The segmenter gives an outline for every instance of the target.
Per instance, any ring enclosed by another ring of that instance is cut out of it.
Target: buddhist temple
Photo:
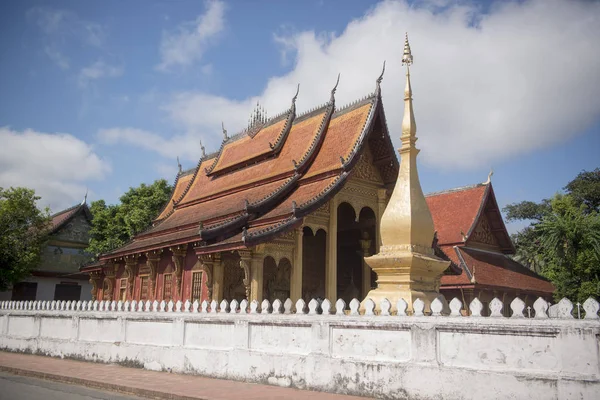
[[[85,198],[82,202],[52,215],[49,230],[48,241],[42,252],[39,264],[30,277],[21,282],[15,283],[11,291],[0,292],[0,300],[90,300],[90,287],[87,274],[80,272],[79,268],[91,260],[91,255],[85,252],[89,239],[89,230],[91,226],[92,217]]]
[[[369,264],[382,249],[381,221],[392,194],[398,191],[400,166],[388,129],[381,94],[385,64],[380,76],[373,80],[374,92],[352,103],[338,108],[335,97],[340,78],[323,94],[330,99],[322,105],[303,113],[296,112],[297,91],[290,99],[289,109],[269,119],[259,106],[253,113],[246,129],[230,137],[224,127],[221,147],[214,153],[203,153],[195,168],[177,174],[171,198],[150,227],[123,246],[99,257],[99,262],[81,269],[89,274],[93,298],[100,300],[172,301],[233,300],[291,300],[319,298],[361,300],[378,287],[378,277]],[[506,287],[487,283],[485,263],[490,271],[518,269],[505,257],[513,248],[497,208],[490,184],[478,186],[481,196],[470,198],[469,210],[451,195],[433,194],[425,200],[419,185],[414,207],[416,217],[428,220],[430,225],[418,239],[419,257],[429,264],[437,263],[437,278],[432,275],[432,293],[437,294],[442,273],[442,292],[468,299],[489,289],[493,295]],[[411,159],[406,168],[414,164],[412,175],[416,176],[415,125],[409,75],[407,70],[406,106],[400,155],[408,154]],[[548,295],[551,288],[545,280],[524,271],[520,265],[519,274],[544,283],[531,288],[535,293]],[[384,224],[390,244],[395,238],[393,218]],[[406,38],[404,59],[413,62]],[[472,279],[472,263],[477,263],[475,276],[480,282]],[[411,186],[406,191],[412,199],[415,189]],[[483,238],[491,228],[492,239]]]
[[[459,274],[446,274],[442,276],[440,290],[447,300],[456,297],[466,305],[476,296],[484,303],[484,311],[488,310],[487,305],[495,296],[508,305],[516,297],[520,297],[528,306],[532,306],[537,297],[542,297],[550,302],[554,288],[549,281],[509,257],[516,252],[505,226],[495,196],[490,175],[489,179],[484,183],[428,194],[426,200],[433,217],[436,233],[436,247],[458,266]],[[503,312],[510,316],[510,309],[506,306]]]

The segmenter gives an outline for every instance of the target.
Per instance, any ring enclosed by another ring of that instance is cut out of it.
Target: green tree
[[[36,196],[34,190],[20,187],[6,189],[0,188],[0,292],[9,289],[11,285],[27,277],[35,267],[39,264],[42,250],[47,239],[48,230],[51,221],[48,209],[40,210],[35,203],[41,198]]]
[[[169,199],[172,189],[165,179],[160,179],[150,185],[142,184],[138,187],[130,189],[120,197],[120,203],[115,205],[107,205],[104,200],[93,201],[90,208],[93,218],[92,227],[90,231],[90,242],[86,251],[96,256],[121,246],[131,239],[134,235],[148,228]]]
[[[583,171],[563,188],[567,194],[558,194],[551,199],[546,199],[539,203],[527,201],[508,205],[504,208],[508,221],[523,220],[531,221],[530,225],[512,236],[517,251],[515,258],[533,270],[549,278],[557,289],[555,294],[557,298],[568,297],[574,300],[583,301],[589,296],[600,297],[600,220],[598,209],[600,202],[600,169],[593,171]]]
[[[600,168],[597,168],[593,171],[582,171],[577,177],[567,184],[565,190],[572,195],[577,205],[584,204],[586,212],[591,212],[593,211],[600,212]]]
[[[556,195],[551,202],[552,212],[545,217],[535,228],[539,234],[540,244],[545,262],[543,272],[556,286],[556,298],[566,297],[582,302],[590,296],[600,297],[600,216],[595,212],[586,212],[586,206],[582,204],[578,206],[573,195]]]

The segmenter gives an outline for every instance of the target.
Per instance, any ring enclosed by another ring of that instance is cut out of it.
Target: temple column
[[[172,255],[172,259],[174,266],[174,271],[175,295],[172,296],[175,301],[183,299],[183,295],[182,290],[184,262],[185,256],[187,252],[187,245],[181,245],[170,248]]]
[[[367,296],[367,295],[371,289],[371,269],[367,263],[364,258],[370,256],[370,249],[372,241],[368,238],[368,234],[366,234],[364,239],[361,239],[360,242],[363,254],[362,263],[362,289],[361,296]]]
[[[103,267],[104,277],[103,283],[106,283],[107,290],[105,294],[103,291],[102,295],[103,299],[111,301],[113,300],[115,284],[116,284],[116,270],[118,269],[118,265],[110,263]]]
[[[387,197],[387,189],[383,188],[384,189],[378,189],[377,193],[378,201],[378,211],[376,228],[376,233],[377,237],[374,239],[376,240],[375,245],[376,247],[375,252],[379,254],[381,242],[380,222],[386,207],[387,201],[386,203]]]
[[[249,301],[255,300],[259,303],[261,303],[263,299],[264,271],[264,254],[260,253],[253,253],[250,263],[250,297]]]
[[[337,299],[337,232],[338,228],[337,213],[338,200],[336,195],[334,198],[330,200],[330,207],[329,226],[326,247],[327,258],[326,259],[326,291],[325,295],[333,304]]]
[[[91,294],[92,301],[99,300],[101,300],[98,296],[103,280],[103,273],[100,271],[92,271],[91,273],[90,271],[90,276],[89,283],[92,285]]]
[[[290,298],[294,303],[302,297],[303,273],[303,228],[301,227],[295,230],[294,262],[293,262],[290,286]]]
[[[213,255],[213,271],[212,294],[212,300],[219,302],[223,299],[224,271],[224,265],[221,259],[220,253],[218,253]]]
[[[158,250],[154,250],[146,253],[147,261],[147,265],[150,271],[149,278],[150,279],[149,288],[148,299],[152,301],[156,299],[157,289],[157,279],[158,265],[160,260],[160,256],[162,253],[162,249]]]
[[[243,270],[244,275],[243,282],[245,289],[246,297],[250,302],[252,299],[251,295],[256,294],[256,290],[254,291],[251,290],[252,276],[251,277],[252,251],[250,250],[239,250],[238,253],[240,256],[240,266]]]
[[[213,299],[213,292],[215,288],[214,279],[215,264],[217,264],[215,260],[219,254],[201,254],[197,256],[199,263],[199,268],[206,276],[207,296],[209,302]],[[187,295],[191,297],[192,295],[190,291]]]
[[[128,299],[133,301],[134,297],[135,276],[137,272],[138,262],[138,255],[129,255],[125,257],[125,269],[127,273],[127,285]]]

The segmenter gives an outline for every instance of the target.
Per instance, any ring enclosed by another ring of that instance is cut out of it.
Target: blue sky
[[[371,92],[384,59],[388,64],[382,88],[389,129],[398,147],[404,75],[400,62],[404,32],[409,31],[415,63],[411,72],[419,137],[421,182],[425,193],[485,181],[490,168],[494,169],[493,181],[499,204],[550,197],[582,170],[600,167],[600,54],[597,43],[600,32],[600,7],[598,2],[543,0],[479,3],[433,0],[421,2],[331,1],[130,1],[91,2],[71,1],[16,1],[0,3],[0,89],[0,186],[33,186],[53,212],[78,202],[89,187],[91,200],[103,198],[112,203],[129,187],[161,177],[173,180],[179,155],[185,168],[194,166],[200,153],[200,139],[210,152],[220,146],[222,120],[231,134],[241,129],[258,99],[272,116],[287,108],[297,82],[301,85],[298,106],[301,112],[326,101],[338,71],[342,74],[337,103],[344,104]]]

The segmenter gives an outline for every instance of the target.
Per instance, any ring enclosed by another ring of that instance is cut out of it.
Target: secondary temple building
[[[87,274],[81,273],[78,269],[91,260],[91,255],[85,252],[89,239],[89,233],[92,217],[85,199],[81,203],[56,213],[51,216],[48,241],[42,252],[40,262],[29,278],[14,284],[11,291],[0,292],[0,300],[90,300],[90,287]]]
[[[149,228],[122,247],[100,256],[99,262],[81,269],[89,273],[93,297],[99,300],[233,300],[308,300],[312,298],[344,299],[348,304],[352,298],[364,299],[377,285],[377,276],[365,259],[374,264],[382,249],[403,247],[413,259],[412,249],[423,248],[418,258],[430,260],[446,271],[441,279],[434,279],[432,294],[440,290],[449,297],[459,296],[465,305],[476,295],[481,299],[530,295],[550,297],[553,289],[548,282],[507,257],[514,250],[498,209],[490,182],[470,188],[434,194],[426,198],[438,235],[422,235],[427,244],[382,246],[381,221],[391,196],[401,185],[399,175],[400,166],[389,135],[381,94],[382,75],[376,80],[374,92],[348,106],[337,108],[335,100],[336,84],[327,103],[302,114],[296,112],[296,93],[288,110],[268,120],[257,107],[246,130],[230,138],[223,128],[223,142],[217,152],[202,155],[195,169],[178,173],[171,199]],[[412,160],[406,164],[423,200],[416,170],[415,126],[412,111],[412,93],[407,72],[407,89],[405,93],[407,129],[403,126],[401,157],[406,153]],[[405,56],[412,63],[409,44],[405,42]],[[413,183],[407,182],[407,193],[414,193]],[[423,209],[425,203],[422,199],[415,209]],[[394,232],[394,227],[386,224],[386,232]]]

